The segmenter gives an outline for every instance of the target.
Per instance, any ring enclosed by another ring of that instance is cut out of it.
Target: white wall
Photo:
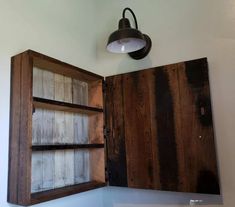
[[[214,118],[222,186],[222,191],[224,199],[224,206],[229,207],[234,206],[235,198],[235,152],[234,148],[235,144],[234,134],[235,124],[235,86],[234,82],[235,74],[235,0],[229,0],[224,1],[218,0],[126,0],[104,0],[97,2],[96,6],[98,10],[97,35],[97,61],[96,68],[97,72],[108,75],[141,69],[203,57],[208,57],[210,72],[210,76]],[[109,34],[117,28],[118,21],[121,17],[122,9],[127,6],[131,7],[134,11],[137,17],[140,29],[151,37],[153,42],[153,47],[150,55],[144,59],[139,61],[131,59],[126,55],[121,54],[119,55],[106,52],[105,47]],[[106,188],[104,195],[104,204],[108,207],[130,207],[135,206],[142,207],[165,206],[169,205],[172,207],[178,206],[178,204],[187,203],[187,199],[200,197],[197,195],[172,193],[115,188]],[[206,204],[218,201],[218,197],[205,196],[201,197]]]
[[[9,110],[10,74],[10,57],[29,48],[43,53],[86,69],[93,68],[95,57],[95,38],[93,29],[95,24],[94,22],[95,18],[94,14],[95,12],[94,2],[85,0],[19,0],[0,0],[0,98],[0,130],[1,134],[0,139],[0,206],[3,207],[13,206],[6,202],[7,190],[8,153]],[[96,190],[91,192],[87,192],[38,205],[43,207],[50,206],[63,207],[67,206],[72,207],[80,206],[87,207],[102,207],[102,190]]]
[[[102,75],[110,75],[130,71],[207,56],[209,60],[211,87],[216,135],[220,168],[224,206],[231,207],[235,201],[235,154],[234,150],[235,140],[233,135],[235,111],[235,87],[233,83],[235,75],[235,30],[235,0],[229,0],[224,1],[218,0],[117,0],[72,0],[68,1],[64,0],[0,0],[0,125],[1,139],[0,152],[0,207],[6,207],[13,206],[6,202],[7,181],[9,111],[10,71],[10,57],[29,48],[95,72]],[[128,189],[122,188],[106,188],[67,197],[38,205],[44,207],[49,206],[68,207],[82,206],[109,207],[143,207],[168,206],[175,207],[185,203],[189,199],[199,197],[194,195]],[[117,22],[121,16],[121,11],[126,6],[130,6],[136,13],[140,29],[151,36],[153,43],[151,54],[143,60],[138,61],[130,59],[128,56],[111,54],[105,51],[105,46],[108,36],[117,26]],[[201,197],[208,203],[212,203],[220,199],[211,196]]]

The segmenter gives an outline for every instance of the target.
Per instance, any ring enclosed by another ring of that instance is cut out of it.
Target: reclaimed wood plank
[[[43,190],[53,189],[54,187],[54,159],[55,153],[53,152],[42,152],[43,158],[43,166],[42,164],[43,172],[43,187],[42,185]],[[41,142],[43,144],[53,143],[53,133],[54,129],[55,115],[54,111],[50,110],[43,110],[43,118],[42,122],[43,128],[43,134]],[[46,71],[43,71],[43,98],[52,99],[54,99],[54,74],[50,72]]]
[[[38,152],[36,153],[32,153],[32,160],[31,181],[31,191],[32,193],[40,191],[43,189],[43,156],[42,152]],[[43,137],[43,110],[34,108],[33,119],[32,132],[33,130],[32,139],[32,144],[41,144]],[[42,97],[43,95],[43,71],[35,67],[33,69],[33,96],[37,96]]]
[[[177,151],[176,129],[175,122],[177,117],[176,116],[175,110],[177,106],[175,102],[178,97],[179,97],[177,83],[178,85],[177,74],[177,67],[175,70],[174,66],[169,68],[167,67],[162,67],[156,68],[154,75],[155,75],[155,98],[156,112],[155,114],[156,118],[157,136],[156,136],[158,152],[159,168],[160,185],[160,189],[164,190],[173,191],[178,191],[179,183],[179,163]]]
[[[89,151],[86,150],[84,151],[75,150],[74,159],[74,180],[76,184],[89,181],[90,179],[89,157]],[[87,144],[89,143],[88,134],[88,117],[80,114],[76,114],[74,117],[74,135],[75,143],[82,144]],[[88,93],[87,85],[82,82],[78,80],[73,79],[72,85],[73,93],[73,103],[76,104],[80,104],[87,105],[88,98],[86,97],[88,96],[87,91]]]
[[[109,178],[109,184],[115,186],[121,186],[125,187],[128,186],[127,167],[126,156],[127,150],[126,152],[125,137],[125,129],[124,114],[123,91],[123,83],[122,76],[118,76],[106,77],[106,82],[107,86],[106,91],[106,105],[105,109],[106,115],[106,129],[108,133],[106,138],[107,148],[106,147],[107,153],[107,159],[108,157],[107,163]]]
[[[54,178],[55,183],[54,184],[55,188],[61,187],[65,186],[65,179],[64,181],[65,175],[65,156],[64,151],[60,150],[56,151],[55,152],[55,173]],[[65,135],[65,127],[64,112],[60,111],[56,111],[55,114],[55,122],[54,133],[53,142],[56,144],[64,143],[63,139]],[[64,77],[61,75],[55,74],[54,79],[55,77],[55,99],[60,101],[64,101]]]
[[[17,55],[11,59],[11,98],[10,103],[11,107],[10,114],[10,132],[9,153],[9,161],[8,182],[8,193],[7,198],[8,202],[17,203],[18,201],[18,184],[17,186],[18,181],[19,161],[19,152],[18,148],[20,139],[20,121],[21,117],[20,116],[21,94],[21,69],[22,71],[21,65],[22,57],[21,55]]]
[[[148,143],[152,143],[151,130],[151,120],[149,114],[151,113],[150,108],[150,102],[149,104],[150,97],[149,90],[146,78],[146,70],[141,72],[136,72],[127,74],[123,76],[123,87],[124,109],[125,131],[125,140],[127,155],[126,153],[127,166],[128,186],[138,188],[146,188],[150,189],[153,188],[153,165],[152,145]]]
[[[33,152],[32,155],[32,167],[31,184],[31,193],[33,193],[38,192],[43,190],[43,159],[42,152]]]
[[[185,187],[182,191],[191,192],[213,194],[220,194],[218,174],[217,163],[213,130],[213,126],[211,106],[209,84],[207,59],[203,58],[198,60],[188,61],[178,70],[180,93],[181,100],[180,104],[182,113],[181,114],[181,137],[183,144],[182,151],[185,155],[185,161],[184,159],[185,167],[182,176],[186,177]]]
[[[65,185],[73,185],[74,183],[74,150],[66,150],[64,153],[65,159],[64,157],[65,163],[65,167],[64,165],[65,171]],[[74,121],[73,123],[74,118],[74,114],[72,113],[64,113],[65,128],[65,132],[64,143],[74,143]],[[72,79],[68,77],[64,77],[64,101],[67,102],[72,102]]]
[[[91,82],[96,81],[103,78],[102,76],[98,75],[80,68],[76,67],[72,65],[61,61],[56,59],[42,54],[31,50],[25,51],[30,54],[30,55],[33,59],[33,62],[35,66],[51,72],[66,76],[68,76],[72,78],[78,79],[85,82]]]
[[[32,194],[32,204],[36,204],[41,202],[51,200],[62,197],[67,196],[81,192],[82,192],[98,188],[106,186],[106,184],[102,182],[91,181],[91,182],[84,183],[66,187],[50,190],[43,192],[36,193]]]
[[[20,129],[19,154],[18,158],[20,162],[18,174],[18,188],[18,203],[24,205],[30,204],[31,184],[31,151],[30,147],[32,144],[32,113],[33,109],[32,102],[32,89],[33,69],[32,60],[27,52],[22,54],[22,60],[21,65],[22,69],[21,74],[21,93],[20,91],[21,97],[21,103],[20,108],[21,114],[20,125]]]

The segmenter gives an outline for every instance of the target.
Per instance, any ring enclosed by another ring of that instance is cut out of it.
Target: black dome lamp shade
[[[138,29],[138,26],[136,17],[133,11],[129,8],[125,8],[123,11],[122,18],[119,22],[119,29],[112,33],[109,38],[108,41],[107,46],[107,50],[114,53],[128,53],[131,58],[135,59],[141,59],[145,57],[150,52],[151,46],[151,39],[146,34],[142,34]],[[135,29],[131,28],[129,20],[125,17],[125,13],[126,11],[130,11],[130,12],[133,16],[135,23]]]

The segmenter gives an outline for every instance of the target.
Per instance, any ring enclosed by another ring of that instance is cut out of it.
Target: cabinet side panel
[[[18,199],[18,158],[19,152],[18,148],[19,144],[20,119],[20,110],[21,78],[21,56],[19,55],[11,58],[11,100],[10,121],[10,133],[9,154],[9,162],[8,183],[8,202],[15,203],[17,203]]]
[[[22,53],[22,61],[21,68],[22,66],[21,79],[21,104],[20,108],[21,114],[20,119],[21,117],[20,124],[20,132],[19,151],[19,155],[18,157],[20,161],[19,163],[18,180],[18,203],[23,205],[27,205],[30,203],[31,187],[31,150],[30,148],[32,144],[32,110],[33,112],[32,103],[32,60],[28,54],[28,52],[24,52],[26,53]]]
[[[125,136],[125,131],[123,100],[123,81],[121,76],[117,76],[115,77],[108,77],[106,80],[107,87],[106,92],[106,119],[107,141],[107,152],[108,162],[107,162],[109,178],[109,184],[113,186],[123,186],[123,187],[127,186],[127,172],[126,159]]]
[[[179,82],[181,102],[180,103],[182,113],[181,114],[181,137],[183,145],[182,152],[185,156],[185,161],[184,159],[185,167],[184,172],[181,176],[186,178],[184,188],[180,190],[182,191],[212,194],[218,194],[220,193],[218,177],[218,173],[216,156],[214,138],[212,116],[210,95],[208,75],[208,70],[207,61],[205,58],[192,61],[185,62],[184,67],[179,68],[178,72],[179,76]]]

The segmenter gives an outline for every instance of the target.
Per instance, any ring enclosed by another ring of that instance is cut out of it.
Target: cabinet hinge
[[[107,167],[105,167],[105,182],[108,183],[109,179],[109,173]]]
[[[107,139],[109,135],[109,131],[105,125],[103,128],[104,136],[104,138]]]
[[[33,104],[32,111],[32,116],[36,111],[35,106]]]

